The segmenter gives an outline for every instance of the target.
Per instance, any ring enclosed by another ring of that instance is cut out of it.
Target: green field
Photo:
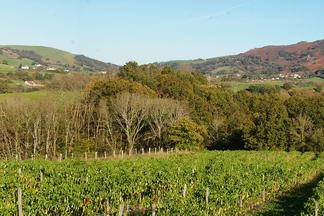
[[[324,85],[324,79],[314,77],[312,78],[305,79],[294,81],[295,80],[290,81],[280,80],[269,80],[261,82],[262,81],[252,82],[241,82],[237,81],[225,82],[220,82],[223,84],[230,87],[233,91],[237,92],[248,88],[249,86],[254,85],[273,85],[284,86],[282,85],[286,82],[292,82],[296,84],[295,88],[298,88],[311,89],[315,87],[317,86],[315,85]]]
[[[16,68],[13,66],[8,65],[0,64],[0,73],[7,73],[16,71]]]
[[[97,160],[85,161],[75,160],[51,161],[39,160],[0,162],[0,204],[0,215],[16,215],[17,211],[16,191],[19,187],[22,191],[23,209],[25,215],[116,215],[122,213],[129,215],[152,215],[153,210],[158,215],[252,215],[260,211],[260,207],[279,194],[292,189],[297,185],[308,180],[323,168],[323,159],[317,158],[313,153],[281,152],[229,151],[225,152],[210,152],[178,154],[155,156],[134,156],[127,159],[117,160]]]
[[[12,93],[0,94],[0,102],[3,101],[15,99],[28,99],[36,101],[39,101],[45,98],[50,98],[54,100],[67,99],[72,100],[70,99],[78,97],[82,94],[79,92],[59,91],[49,91],[43,90],[45,91],[36,91],[28,92]]]

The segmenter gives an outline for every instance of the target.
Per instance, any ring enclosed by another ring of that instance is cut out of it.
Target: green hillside
[[[49,62],[53,64],[67,64],[71,65],[75,64],[75,55],[68,52],[53,48],[46,47],[42,46],[30,46],[14,45],[10,45],[8,46],[0,46],[0,48],[8,47],[16,50],[25,51],[32,51],[41,56],[42,57],[42,61],[47,62]]]
[[[0,73],[4,73],[11,72],[15,71],[15,67],[13,66],[2,64],[0,64]]]
[[[103,62],[87,57],[83,55],[78,55],[54,48],[39,46],[12,45],[11,45],[0,45],[0,63],[4,62],[9,65],[12,66],[26,65],[30,66],[33,64],[40,64],[44,66],[51,67],[55,66],[57,68],[69,68],[75,71],[94,71],[111,70],[115,70],[118,66],[108,63]]]

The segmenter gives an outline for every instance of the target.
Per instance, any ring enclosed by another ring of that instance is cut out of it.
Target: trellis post
[[[18,216],[23,216],[23,211],[22,207],[23,203],[22,196],[22,191],[20,187],[19,187],[17,191],[18,201]]]

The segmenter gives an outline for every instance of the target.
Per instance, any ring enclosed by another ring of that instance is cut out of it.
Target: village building
[[[37,83],[34,81],[26,81],[24,82],[25,86],[30,87],[43,87],[44,85]]]

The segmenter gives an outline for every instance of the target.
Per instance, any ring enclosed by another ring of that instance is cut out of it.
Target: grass
[[[50,98],[54,100],[58,100],[63,99],[61,100],[67,99],[71,100],[71,99],[79,97],[81,94],[80,92],[64,91],[49,91],[44,90],[40,91],[26,92],[16,93],[12,93],[0,94],[0,102],[12,99],[17,99],[21,98],[28,99],[36,101],[41,100],[46,98]]]
[[[2,64],[0,64],[0,73],[4,73],[13,72],[17,69],[13,66]]]
[[[6,60],[8,63],[8,65],[13,66],[15,67],[15,71],[16,69],[20,64],[22,65],[26,65],[31,66],[33,62],[32,60],[24,58],[9,58],[6,56],[0,53],[0,61]]]
[[[66,64],[73,65],[75,62],[74,55],[68,52],[53,48],[46,47],[40,46],[32,46],[12,45],[7,45],[5,46],[0,46],[0,48],[3,47],[8,47],[14,49],[20,50],[24,50],[33,51],[41,56],[43,61],[46,61],[46,59],[49,59],[51,64],[57,64],[59,61],[61,65],[62,64]]]
[[[222,83],[228,86],[229,86],[229,88],[236,92],[247,89],[249,86],[254,85],[273,85],[284,86],[282,85],[286,82],[290,82],[290,81],[282,80],[266,80],[268,81],[260,82],[262,81],[256,82],[242,82],[244,81],[238,82],[240,81],[222,82]],[[314,77],[310,78],[300,80],[292,81],[291,82],[296,82],[296,88],[312,89],[313,88],[317,86],[315,85],[324,85],[324,79],[322,79],[317,77]]]

